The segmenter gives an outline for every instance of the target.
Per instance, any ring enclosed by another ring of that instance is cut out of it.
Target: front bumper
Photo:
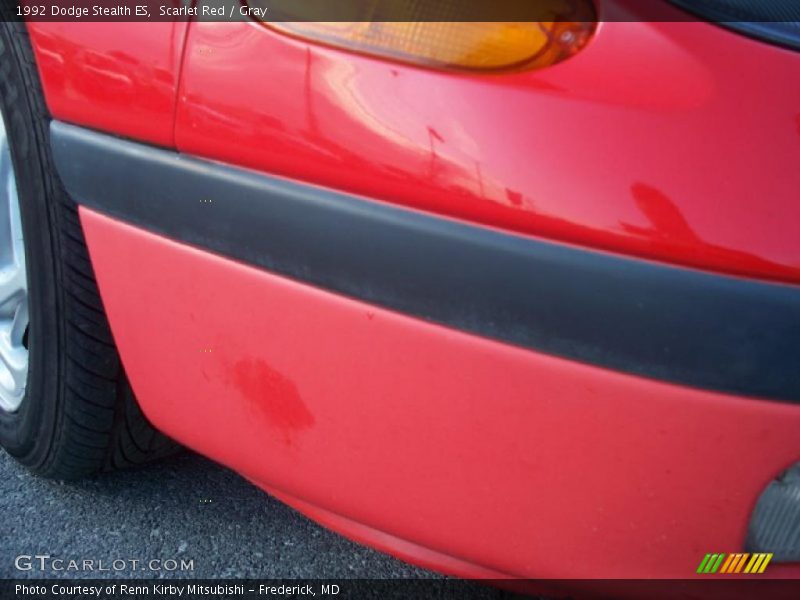
[[[170,436],[234,469],[344,533],[425,564],[463,575],[544,578],[689,577],[705,553],[740,550],[757,496],[770,480],[799,457],[798,352],[798,289],[672,267],[525,238],[264,177],[56,124],[52,130],[56,161],[67,188],[83,206],[81,217],[106,309],[132,385],[147,417]]]

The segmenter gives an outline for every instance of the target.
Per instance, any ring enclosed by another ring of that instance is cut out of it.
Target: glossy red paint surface
[[[755,41],[705,23],[607,23],[601,24],[594,40],[580,54],[556,66],[537,71],[497,75],[446,74],[368,58],[290,39],[254,23],[192,23],[188,43],[178,111],[176,140],[181,150],[372,197],[525,233],[702,268],[800,283],[800,77],[800,55]]]
[[[720,395],[651,381],[558,359],[465,334],[322,291],[158,237],[82,208],[80,214],[105,306],[133,388],[148,418],[175,439],[229,466],[347,534],[427,564],[478,576],[489,572],[536,578],[689,577],[705,552],[740,550],[756,497],[773,476],[800,458],[800,407]],[[788,572],[776,565],[772,575]]]
[[[182,52],[188,23],[182,22],[125,23],[121,22],[84,23],[74,22],[29,22],[28,27],[48,105],[54,118],[163,146],[174,146],[173,129],[176,93]]]

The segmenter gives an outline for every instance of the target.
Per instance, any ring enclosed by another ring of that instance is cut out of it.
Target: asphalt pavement
[[[429,578],[435,575],[359,545],[326,530],[264,493],[236,474],[201,457],[188,452],[141,469],[99,475],[82,481],[63,483],[36,478],[0,450],[0,578],[40,577],[87,578],[109,577],[276,578]],[[174,567],[168,560],[193,562],[191,570],[148,568],[146,563],[155,559]],[[69,560],[94,560],[92,571],[68,571]],[[125,560],[129,566],[119,572],[96,570],[100,559],[108,569],[113,560]],[[497,597],[490,589],[475,585],[469,597],[482,598]],[[40,559],[17,558],[38,555],[50,555],[43,573]],[[53,559],[61,559],[60,571],[51,570]],[[130,560],[138,560],[137,570],[130,570]]]

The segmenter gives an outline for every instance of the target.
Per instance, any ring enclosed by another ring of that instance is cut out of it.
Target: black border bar
[[[441,577],[397,579],[229,579],[202,579],[169,577],[164,579],[122,578],[115,574],[109,574],[102,578],[84,579],[74,578],[0,579],[0,600],[52,600],[100,598],[104,600],[171,600],[178,598],[189,600],[244,600],[272,598],[351,600],[375,599],[498,600],[522,600],[526,598],[591,599],[648,598],[652,599],[701,598],[712,600],[740,600],[752,598],[795,600],[800,590],[800,581],[787,579],[771,579],[765,575],[753,577],[745,575],[715,578],[646,580],[642,579],[564,580],[498,579],[467,580]]]
[[[51,139],[56,166],[70,195],[80,204],[145,229],[311,285],[457,329],[553,355],[642,376],[711,390],[800,403],[800,287],[720,275],[523,237],[276,178],[109,136],[60,122],[51,123]]]
[[[435,0],[410,2],[406,0],[372,0],[355,2],[340,0],[12,0],[1,18],[13,20],[43,21],[124,22],[185,21],[232,22],[252,21],[279,22],[289,21],[328,22],[510,22],[562,21],[585,22],[673,22],[712,21],[724,23],[783,23],[796,28],[800,18],[800,8],[794,0],[753,0],[749,2],[725,0]]]

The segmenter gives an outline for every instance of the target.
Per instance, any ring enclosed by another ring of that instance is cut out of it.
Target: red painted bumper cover
[[[732,550],[742,547],[749,515],[760,491],[776,473],[797,460],[800,411],[795,405],[729,397],[616,373],[501,344],[351,300],[192,248],[82,208],[81,216],[105,303],[131,382],[147,416],[168,434],[283,496],[341,517],[333,524],[345,533],[430,565],[476,576],[498,573],[539,578],[688,577],[709,549]],[[434,550],[427,555],[414,553],[414,547]]]

